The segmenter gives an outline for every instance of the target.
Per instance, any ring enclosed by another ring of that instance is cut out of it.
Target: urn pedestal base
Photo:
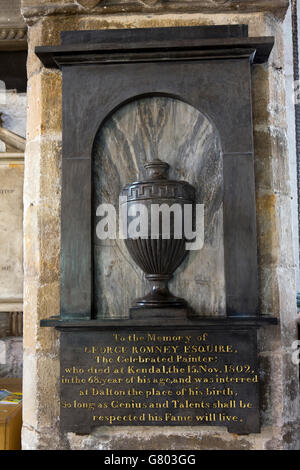
[[[166,323],[173,320],[180,320],[180,319],[184,320],[188,318],[191,313],[190,309],[187,307],[154,308],[142,307],[136,306],[138,307],[131,307],[129,310],[130,319],[144,319],[145,321],[148,319],[160,319]]]
[[[169,290],[168,286],[168,282],[173,276],[169,274],[147,274],[146,279],[152,284],[150,292],[143,297],[135,300],[133,307],[134,309],[139,310],[137,309],[158,310],[162,311],[165,309],[174,310],[182,309],[186,310],[188,306],[186,301],[182,298],[174,296]],[[157,312],[156,314],[150,316],[157,316]]]

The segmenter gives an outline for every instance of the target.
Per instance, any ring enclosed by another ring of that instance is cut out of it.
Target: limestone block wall
[[[202,449],[299,449],[299,388],[298,367],[291,362],[291,344],[297,338],[296,321],[296,299],[295,276],[297,254],[293,242],[293,223],[292,196],[296,175],[293,169],[296,154],[289,142],[294,138],[294,131],[290,125],[294,111],[289,95],[288,78],[291,74],[291,64],[286,58],[292,40],[290,11],[286,11],[287,1],[243,2],[249,8],[238,13],[227,5],[241,2],[226,2],[226,7],[207,1],[197,1],[197,6],[190,14],[180,11],[162,12],[159,5],[155,15],[152,8],[137,8],[135,12],[122,13],[108,9],[106,14],[95,6],[96,2],[55,2],[48,0],[22,0],[23,13],[29,27],[27,142],[25,164],[24,208],[24,406],[22,440],[24,449]],[[253,71],[253,104],[258,239],[259,243],[260,313],[276,315],[280,320],[279,326],[261,330],[259,340],[262,389],[262,434],[236,437],[219,428],[123,428],[99,428],[90,435],[59,434],[59,334],[52,328],[39,328],[40,319],[59,314],[59,274],[60,228],[62,91],[60,71],[45,69],[33,52],[36,45],[59,45],[60,31],[67,30],[230,24],[249,24],[249,36],[275,35],[275,46],[268,64],[256,66]]]

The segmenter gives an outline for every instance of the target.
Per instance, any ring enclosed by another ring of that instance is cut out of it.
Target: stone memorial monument
[[[98,426],[221,426],[238,435],[261,432],[257,332],[264,325],[276,325],[278,319],[259,313],[256,218],[251,91],[251,64],[267,62],[274,43],[273,37],[249,37],[246,25],[228,26],[178,27],[127,30],[62,32],[60,46],[36,47],[35,52],[46,68],[61,68],[63,80],[63,129],[60,316],[43,319],[40,324],[60,330],[60,427],[62,432],[89,433]],[[216,202],[204,211],[211,229],[222,208],[222,228],[204,234],[203,246],[219,241],[225,261],[219,266],[225,281],[221,290],[211,288],[215,295],[224,301],[224,307],[208,317],[201,309],[201,302],[190,310],[186,301],[194,281],[184,282],[185,273],[196,258],[202,274],[211,259],[209,250],[187,256],[186,237],[175,232],[180,227],[185,232],[184,207],[190,204],[195,215],[195,203],[205,205],[210,199]],[[182,219],[171,218],[169,236],[165,237],[166,219],[159,219],[156,236],[140,227],[140,235],[125,234],[122,246],[108,220],[100,225],[121,192],[124,199],[119,205],[120,218],[123,203],[128,222],[135,211],[141,215],[145,208],[147,224],[153,222],[152,205],[179,206]],[[186,119],[197,122],[210,150],[207,155],[201,150],[194,151],[198,126],[194,124],[194,137],[177,128],[179,101],[186,105]],[[178,162],[173,169],[157,151],[164,139],[169,142],[165,147],[168,162]],[[177,269],[174,296],[168,291],[167,282]],[[213,162],[219,169],[217,183],[212,184],[214,171],[206,171]],[[168,167],[181,178],[167,179]],[[143,166],[146,170],[146,178],[136,181]],[[121,308],[124,297],[128,297],[129,309]],[[116,307],[114,314],[105,310],[108,305]],[[103,224],[106,228],[105,236],[99,236]],[[154,285],[147,295],[147,281]],[[172,104],[175,119],[167,111]]]

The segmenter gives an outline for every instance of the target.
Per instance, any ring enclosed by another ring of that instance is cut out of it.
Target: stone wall
[[[295,154],[288,141],[294,134],[288,124],[294,111],[289,98],[290,89],[286,88],[286,79],[291,73],[291,63],[285,60],[286,52],[291,47],[290,12],[285,16],[283,8],[287,6],[287,1],[237,2],[226,2],[227,6],[216,6],[218,2],[198,1],[195,13],[162,12],[160,2],[158,14],[152,14],[154,6],[137,9],[140,13],[123,14],[109,9],[107,15],[92,1],[57,2],[48,0],[22,0],[23,12],[29,26],[28,89],[28,110],[24,200],[25,281],[24,286],[24,388],[23,449],[195,449],[286,449],[299,448],[299,392],[298,369],[291,361],[291,346],[296,337],[296,295],[295,282],[296,256],[293,247],[293,218],[291,193],[296,175],[290,172]],[[34,53],[34,46],[59,44],[60,31],[68,30],[197,25],[248,23],[250,36],[275,35],[276,44],[268,65],[255,66],[253,73],[253,100],[257,213],[259,249],[260,301],[261,313],[276,315],[280,320],[280,325],[260,331],[260,366],[262,385],[262,434],[238,437],[218,428],[124,428],[99,428],[87,437],[73,434],[59,435],[59,335],[53,328],[39,328],[40,319],[59,314],[60,192],[61,186],[61,72],[44,68]],[[244,3],[249,8],[247,13],[238,13],[230,6]],[[215,11],[207,7],[213,3]]]

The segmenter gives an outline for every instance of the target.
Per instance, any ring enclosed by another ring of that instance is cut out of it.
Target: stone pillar
[[[24,213],[25,278],[24,289],[24,406],[22,439],[24,449],[107,449],[111,450],[148,449],[299,449],[299,388],[298,367],[291,362],[292,343],[296,338],[296,306],[295,267],[298,254],[293,251],[293,220],[291,192],[296,176],[292,163],[295,155],[287,140],[294,138],[294,132],[288,125],[294,112],[288,95],[293,91],[286,88],[286,76],[290,74],[291,63],[285,59],[293,38],[289,37],[290,11],[286,12],[287,0],[277,0],[271,3],[263,0],[258,12],[257,2],[231,2],[217,6],[216,2],[188,2],[184,12],[171,3],[169,13],[162,12],[161,3],[151,7],[122,3],[118,12],[128,9],[130,14],[118,14],[117,8],[97,6],[97,1],[78,1],[22,0],[23,14],[29,27],[28,88],[28,124],[25,166]],[[91,435],[59,434],[59,336],[53,328],[40,328],[40,319],[59,314],[60,192],[61,184],[61,72],[45,69],[33,52],[36,45],[58,45],[60,32],[66,30],[203,25],[207,24],[249,24],[249,36],[275,35],[275,47],[268,65],[256,65],[253,74],[253,83],[257,212],[257,225],[259,245],[260,313],[276,315],[280,320],[279,326],[261,330],[259,340],[262,389],[262,434],[237,437],[220,428],[209,427],[189,428],[123,428],[97,429]],[[243,3],[243,13],[236,14],[231,3]]]

